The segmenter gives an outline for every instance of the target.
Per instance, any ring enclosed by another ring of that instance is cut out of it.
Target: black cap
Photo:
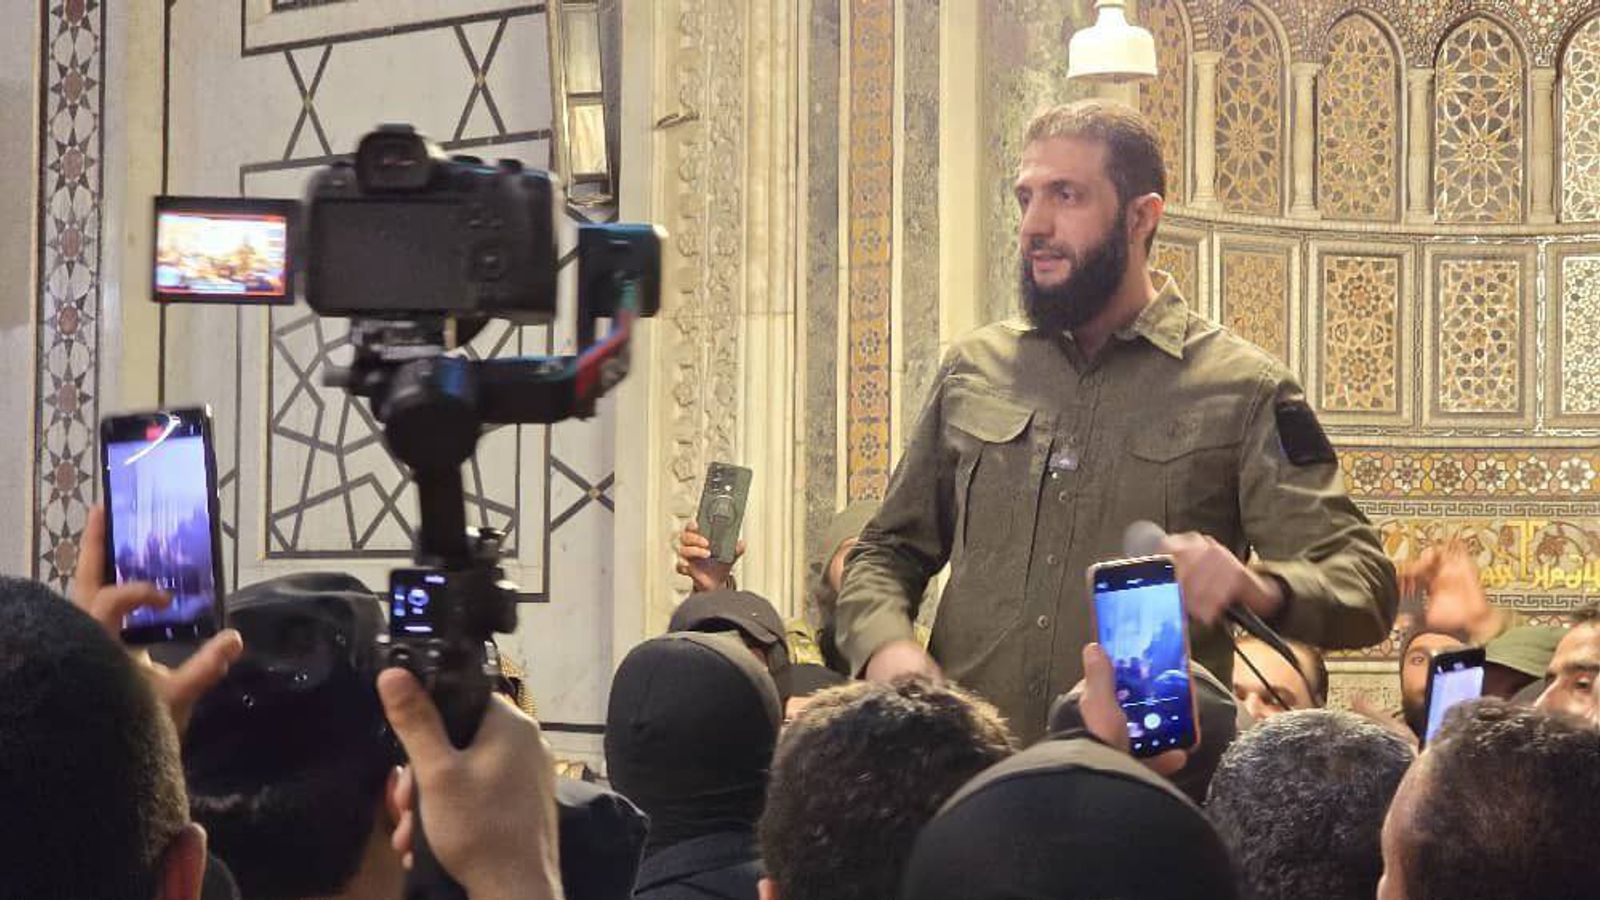
[[[297,573],[248,586],[228,597],[228,624],[241,632],[245,649],[221,683],[197,703],[184,744],[185,767],[192,785],[202,791],[211,780],[265,780],[311,765],[332,750],[351,741],[381,741],[393,747],[375,690],[375,642],[383,622],[380,600],[357,579],[341,573]]]
[[[782,688],[788,683],[784,675],[790,664],[784,622],[774,606],[762,596],[746,591],[719,590],[690,594],[675,610],[669,622],[668,632],[737,632],[747,644],[760,647],[769,672]],[[785,700],[789,695],[785,692],[781,695]]]

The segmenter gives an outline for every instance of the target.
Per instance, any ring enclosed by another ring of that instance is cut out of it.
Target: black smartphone
[[[712,558],[720,562],[730,564],[735,561],[738,541],[752,477],[751,469],[714,461],[708,467],[699,507],[697,523],[702,534],[706,536],[711,545]]]
[[[106,510],[105,583],[150,582],[174,598],[165,610],[142,606],[126,616],[122,628],[123,641],[136,644],[203,638],[215,634],[224,618],[220,516],[211,417],[208,408],[190,408],[105,417],[100,424],[102,486]]]
[[[1424,744],[1434,739],[1444,719],[1445,713],[1454,705],[1482,697],[1485,669],[1485,651],[1481,646],[1437,653],[1432,657],[1429,666],[1426,696],[1426,725],[1423,737]]]
[[[437,603],[442,597],[447,584],[447,576],[438,570],[416,568],[392,570],[390,578],[390,600],[389,631],[391,638],[412,638],[425,639],[434,636],[439,624]]]
[[[1151,756],[1174,749],[1191,749],[1199,744],[1199,729],[1191,677],[1187,617],[1171,557],[1155,556],[1098,563],[1088,570],[1098,640],[1114,665],[1116,697],[1127,718],[1131,752],[1136,756]]]

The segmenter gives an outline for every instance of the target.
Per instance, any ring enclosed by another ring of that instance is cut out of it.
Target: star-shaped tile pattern
[[[36,399],[34,478],[36,495],[33,576],[64,588],[73,569],[83,525],[96,493],[95,424],[97,417],[98,350],[97,341],[100,300],[101,162],[105,7],[99,0],[63,0],[46,7],[43,104],[39,125],[41,229],[39,251],[38,395]]]

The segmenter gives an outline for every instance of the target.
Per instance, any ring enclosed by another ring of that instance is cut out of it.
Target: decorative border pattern
[[[73,570],[84,524],[99,483],[96,453],[100,354],[102,198],[105,4],[99,0],[58,0],[46,3],[41,29],[38,218],[37,346],[34,361],[38,390],[34,420],[34,521],[32,529],[32,576],[64,589]]]
[[[1422,450],[1343,448],[1340,452],[1340,463],[1350,494],[1363,498],[1438,500],[1448,498],[1471,499],[1502,499],[1524,503],[1541,500],[1600,500],[1600,450]]]
[[[893,209],[893,119],[895,76],[895,12],[893,0],[850,0],[850,105],[848,183],[849,215],[849,368],[847,391],[848,500],[882,497],[890,472],[891,325]]]

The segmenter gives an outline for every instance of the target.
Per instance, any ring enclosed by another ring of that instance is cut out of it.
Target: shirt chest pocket
[[[988,569],[1007,560],[1025,559],[1025,551],[1018,554],[1016,545],[1028,546],[1027,519],[1037,495],[1038,480],[1044,454],[1033,434],[1037,427],[1035,410],[1002,398],[968,390],[955,390],[946,395],[943,411],[947,425],[947,437],[957,455],[956,488],[957,521],[952,562],[964,558],[966,565]]]
[[[1238,476],[1241,433],[1232,408],[1190,408],[1166,418],[1157,418],[1136,429],[1128,438],[1124,469],[1118,480],[1128,495],[1127,519],[1148,518],[1161,524],[1170,533],[1198,531],[1220,537],[1235,533],[1239,519]]]

